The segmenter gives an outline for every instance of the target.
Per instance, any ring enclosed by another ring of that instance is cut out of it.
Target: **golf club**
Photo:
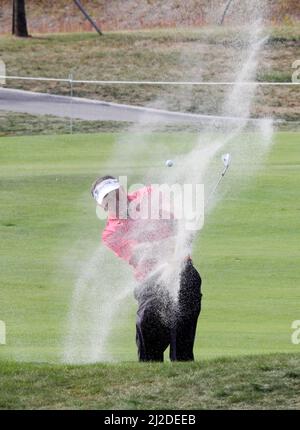
[[[223,162],[224,166],[224,168],[217,182],[211,191],[205,204],[205,206],[206,208],[210,200],[214,194],[221,181],[225,175],[230,165],[231,161],[231,155],[228,153],[224,154],[223,154],[221,158]]]

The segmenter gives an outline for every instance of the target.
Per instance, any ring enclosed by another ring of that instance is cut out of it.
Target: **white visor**
[[[118,180],[116,179],[106,179],[100,183],[96,186],[93,192],[93,197],[97,202],[97,203],[101,205],[104,197],[109,193],[120,188],[120,184]]]

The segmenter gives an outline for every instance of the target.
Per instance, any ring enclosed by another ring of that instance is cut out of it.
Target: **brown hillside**
[[[81,0],[83,5],[103,30],[139,29],[161,27],[188,26],[197,26],[205,24],[216,24],[221,17],[227,0],[177,0]],[[47,1],[27,0],[26,4],[29,29],[31,33],[89,31],[91,27],[71,0],[65,0]],[[300,4],[298,0],[265,0],[264,17],[269,21],[290,23],[300,18]],[[249,18],[249,7],[251,10],[253,16],[253,10],[257,10],[257,4],[261,7],[262,2],[254,1],[249,2],[250,6],[245,2],[236,1],[232,3],[226,22],[240,24],[245,17]],[[11,33],[11,0],[0,0],[0,33]],[[256,3],[255,8],[252,7]]]

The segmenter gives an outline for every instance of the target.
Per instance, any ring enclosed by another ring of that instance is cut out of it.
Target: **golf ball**
[[[172,160],[167,160],[165,163],[166,166],[168,167],[172,167],[174,163],[173,162]]]

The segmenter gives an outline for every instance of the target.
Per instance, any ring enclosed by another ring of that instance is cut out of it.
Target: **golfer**
[[[163,361],[166,348],[170,345],[170,360],[175,361],[189,361],[194,360],[193,349],[198,318],[201,308],[201,277],[194,267],[190,256],[186,256],[180,269],[180,286],[178,294],[178,306],[175,305],[161,279],[160,267],[164,267],[164,264],[171,254],[166,246],[176,236],[176,223],[172,216],[167,219],[161,217],[155,220],[145,219],[142,215],[142,202],[153,194],[153,187],[144,187],[131,194],[127,194],[117,178],[108,175],[99,178],[92,184],[91,193],[96,202],[108,213],[107,223],[102,235],[102,242],[120,258],[126,261],[132,266],[138,285],[135,290],[135,297],[138,302],[138,307],[136,325],[136,342],[140,361]],[[131,214],[134,207],[134,216]]]

